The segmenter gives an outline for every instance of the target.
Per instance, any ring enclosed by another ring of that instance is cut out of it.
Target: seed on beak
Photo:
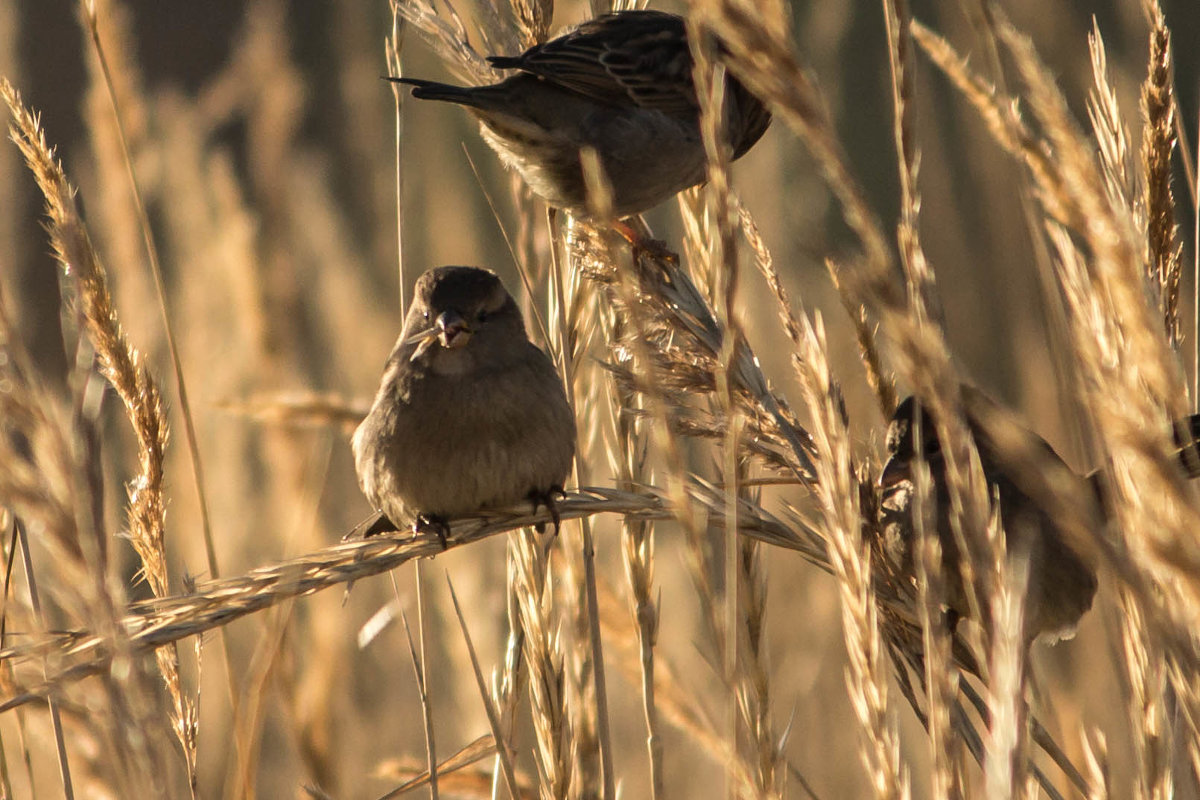
[[[404,340],[405,345],[416,344],[417,346],[409,361],[414,361],[422,357],[436,343],[447,349],[457,349],[466,345],[474,330],[463,316],[454,310],[448,310],[438,316],[433,326],[420,331]]]
[[[438,340],[439,334],[438,328],[434,327],[430,327],[419,332],[405,339],[403,343],[405,345],[417,344],[418,345],[411,356],[409,361],[415,361],[425,354],[432,345]]]

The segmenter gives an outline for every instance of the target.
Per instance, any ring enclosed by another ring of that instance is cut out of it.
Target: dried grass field
[[[0,146],[0,701],[0,798],[435,797],[605,798],[1200,798],[1200,493],[1180,467],[1171,431],[1198,407],[1196,152],[1200,85],[1200,8],[1194,0],[884,2],[703,0],[669,6],[722,49],[695,47],[702,127],[716,140],[715,86],[732,74],[771,108],[772,128],[742,160],[710,146],[708,180],[646,216],[675,258],[610,237],[607,226],[555,216],[494,156],[463,109],[415,100],[379,78],[388,73],[476,83],[492,79],[483,55],[516,53],[610,7],[543,0],[288,1],[0,1],[0,94],[11,139]],[[425,532],[340,541],[371,510],[357,485],[348,438],[370,403],[417,274],[442,263],[492,267],[522,304],[531,337],[553,355],[575,410],[579,450],[557,539],[533,529],[549,517],[528,507],[453,522],[449,550]],[[1008,464],[1099,572],[1099,593],[1072,640],[1024,646],[1021,624],[1037,569],[1006,554],[998,496],[984,476],[963,385],[979,386],[1008,410],[994,424],[1043,436],[1075,472],[1016,434],[1000,442]],[[947,468],[940,494],[965,558],[951,577],[940,566],[929,472],[915,467],[917,550],[906,570],[889,558],[880,510],[886,427],[899,399],[915,392],[934,414]],[[971,614],[951,630],[942,606],[953,583],[969,586]],[[1105,488],[1098,521],[1079,481],[1091,469]]]

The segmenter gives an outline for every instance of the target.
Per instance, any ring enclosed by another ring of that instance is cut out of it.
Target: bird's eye
[[[427,308],[423,313],[423,318],[427,320],[430,316],[430,312]]]
[[[490,316],[489,312],[485,309],[480,309],[476,315],[476,320],[481,323],[485,321]]]

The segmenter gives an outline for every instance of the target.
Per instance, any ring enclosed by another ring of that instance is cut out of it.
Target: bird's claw
[[[541,506],[545,506],[554,524],[554,536],[557,537],[561,528],[561,516],[557,506],[557,500],[566,498],[566,493],[561,485],[553,485],[547,491],[531,490],[528,496],[533,508],[533,513],[536,514]],[[538,523],[534,526],[538,533],[544,533],[544,523]]]
[[[674,266],[679,266],[679,255],[671,250],[665,241],[653,238],[640,230],[636,225],[620,220],[613,224],[613,229],[631,245],[631,258],[634,265],[638,264],[642,256],[646,255],[653,259],[667,262]]]
[[[417,515],[412,526],[413,533],[418,535],[432,533],[438,537],[444,552],[448,549],[448,537],[451,531],[448,522],[442,517],[422,513]]]

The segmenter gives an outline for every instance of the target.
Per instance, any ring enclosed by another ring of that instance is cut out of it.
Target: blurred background
[[[365,405],[399,329],[393,95],[381,78],[391,18],[386,1],[212,0],[201,2],[97,2],[132,155],[159,246],[182,363],[196,418],[222,575],[229,576],[332,543],[370,511],[356,486],[345,427],[266,424],[239,411],[257,399],[314,391]],[[918,55],[916,102],[925,249],[935,269],[946,310],[950,346],[964,374],[1013,406],[1076,467],[1090,467],[1072,433],[1019,192],[1018,171],[940,74]],[[373,797],[393,784],[374,772],[386,759],[424,760],[420,709],[401,627],[394,625],[361,650],[357,631],[394,593],[382,576],[356,586],[347,600],[337,589],[298,601],[284,613],[247,618],[226,628],[237,686],[259,710],[254,784],[260,797],[298,796],[300,784],[318,783],[336,797]],[[36,110],[81,198],[91,234],[109,271],[122,324],[156,370],[173,414],[168,530],[173,586],[206,572],[199,521],[161,322],[105,88],[77,8],[65,0],[0,0],[0,68]],[[852,797],[866,790],[844,682],[845,660],[836,589],[830,577],[785,556],[769,559],[768,651],[776,727],[793,720],[788,756],[822,797]],[[407,284],[429,266],[454,263],[494,267],[514,290],[520,285],[500,227],[517,233],[511,181],[460,108],[408,100],[403,108],[403,240]],[[778,123],[735,168],[735,182],[797,300],[822,313],[862,453],[881,452],[883,424],[866,388],[851,328],[823,265],[851,242],[802,145]],[[824,91],[853,170],[886,228],[895,228],[899,204],[884,20],[879,1],[819,0],[792,3],[797,48]],[[499,538],[428,564],[433,700],[441,747],[448,752],[488,730],[443,588],[447,569],[463,599],[485,670],[502,661],[505,629],[505,545]],[[1110,74],[1135,142],[1140,129],[1138,90],[1146,71],[1147,26],[1138,0],[1003,1],[1005,11],[1035,42],[1084,128],[1092,76],[1087,39],[1095,23],[1107,46]],[[23,338],[48,382],[67,391],[58,273],[39,222],[42,200],[15,147],[5,143],[0,157],[0,281]],[[1043,691],[1058,693],[1050,726],[1079,760],[1079,724],[1104,730],[1114,766],[1121,764],[1125,719],[1112,669],[1111,604],[1102,600],[1074,641],[1036,653]],[[661,651],[678,660],[687,691],[709,698],[719,684],[708,664],[696,656],[696,605],[677,546],[667,528],[659,534],[657,576],[662,593]],[[200,747],[202,794],[216,797],[236,769],[227,678],[215,648],[203,660]],[[1176,55],[1176,86],[1193,152],[1200,93],[1200,7],[1195,0],[1162,0]],[[623,797],[643,797],[646,770],[638,688],[613,667],[610,695]],[[767,289],[747,270],[741,315],[777,391],[793,391],[788,354]],[[674,797],[712,797],[722,772],[686,736],[666,730],[667,781]],[[109,530],[120,531],[134,444],[115,402],[105,418]],[[983,62],[964,3],[916,1],[913,15],[947,37],[978,66]],[[410,30],[402,53],[407,75],[450,79],[426,44]],[[618,597],[625,590],[618,543],[597,532],[601,578]],[[896,696],[905,761],[920,765],[927,745],[913,714]],[[36,771],[53,787],[54,755],[47,724],[29,722]],[[1194,200],[1180,173],[1175,187],[1188,262],[1192,264]],[[678,212],[670,202],[649,216],[657,235],[678,246]],[[555,8],[554,29],[585,19],[587,3],[560,3]],[[412,614],[412,569],[395,574],[401,604]],[[1192,280],[1186,277],[1182,319],[1192,320]],[[544,249],[544,225],[530,233]],[[1194,331],[1185,321],[1185,353]]]

